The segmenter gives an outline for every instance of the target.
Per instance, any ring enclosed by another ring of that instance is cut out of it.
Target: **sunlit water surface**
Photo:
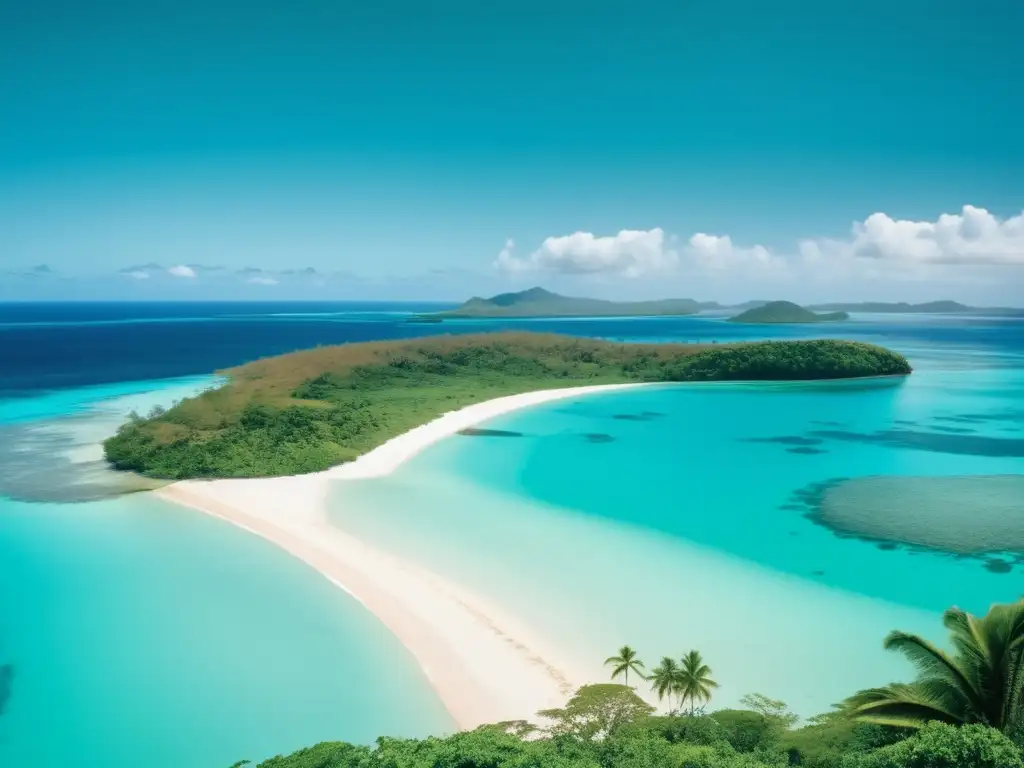
[[[905,384],[865,387],[837,385],[663,387],[564,402],[503,417],[488,425],[523,434],[512,438],[456,437],[426,452],[388,478],[339,486],[332,502],[338,523],[387,549],[402,552],[462,581],[528,620],[555,654],[568,653],[596,678],[608,650],[630,641],[648,658],[700,648],[723,685],[715,701],[729,704],[751,689],[788,699],[803,714],[823,709],[855,688],[906,674],[901,662],[882,653],[879,640],[893,626],[937,634],[937,614],[952,602],[977,610],[1021,594],[1021,571],[1012,552],[965,558],[837,535],[814,518],[815,488],[838,477],[1015,473],[1021,467],[1021,324],[1015,320],[863,317],[832,333],[887,344],[907,353],[918,370]],[[442,327],[408,324],[403,317],[431,306],[203,305],[0,306],[0,572],[0,668],[0,765],[46,768],[86,763],[110,768],[224,766],[330,738],[369,742],[377,736],[450,731],[451,723],[411,657],[361,606],[299,562],[259,539],[204,516],[148,498],[102,464],[98,444],[131,411],[145,412],[218,383],[208,372],[256,357],[324,343],[514,328],[653,342],[811,336],[817,329],[741,327],[702,317],[445,323]]]

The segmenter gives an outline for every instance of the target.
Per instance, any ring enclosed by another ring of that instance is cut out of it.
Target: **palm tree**
[[[678,690],[679,676],[680,670],[676,661],[669,657],[663,657],[658,666],[653,669],[649,678],[652,684],[652,690],[656,692],[660,701],[667,696],[669,700],[670,710],[672,706],[672,697]]]
[[[1024,726],[1024,599],[1013,604],[995,605],[980,618],[953,607],[944,613],[943,620],[955,652],[948,654],[917,635],[894,631],[884,640],[884,648],[904,654],[918,670],[918,679],[910,684],[897,683],[861,691],[846,701],[852,716],[859,720],[888,725],[918,728],[932,720],[955,724],[981,723],[1011,734]]]
[[[698,703],[705,704],[710,701],[713,689],[718,688],[719,684],[710,677],[712,671],[709,666],[704,663],[699,651],[691,650],[684,656],[678,673],[677,692],[680,697],[680,703],[690,701],[690,714],[692,715]]]
[[[641,679],[645,679],[642,671],[644,664],[638,657],[636,651],[626,644],[619,649],[617,656],[612,656],[605,660],[604,665],[606,666],[613,665],[611,676],[613,681],[622,674],[624,677],[625,685],[628,686],[628,675],[631,670]]]

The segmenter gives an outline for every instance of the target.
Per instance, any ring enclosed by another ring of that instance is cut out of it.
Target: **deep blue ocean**
[[[577,577],[609,551],[648,585],[639,589],[652,600],[684,594],[704,627],[736,627],[713,614],[750,604],[799,633],[814,623],[797,603],[861,642],[900,621],[927,628],[952,601],[977,609],[1024,592],[1014,551],[961,558],[842,536],[808,518],[820,481],[876,475],[1020,474],[1024,454],[1024,321],[1012,318],[864,315],[837,326],[758,327],[728,324],[720,317],[454,321],[437,325],[408,323],[408,317],[443,305],[382,303],[0,304],[0,667],[0,766],[47,768],[82,763],[116,768],[230,765],[329,738],[368,742],[380,734],[411,735],[449,731],[451,723],[411,656],[361,606],[299,562],[237,529],[141,495],[114,496],[119,487],[102,463],[98,445],[133,410],[143,411],[216,385],[214,371],[257,358],[323,344],[513,329],[654,342],[833,336],[880,343],[905,353],[917,370],[906,385],[870,390],[683,389],[584,399],[507,416],[499,426],[524,433],[522,441],[454,438],[427,451],[390,478],[347,489],[345,528],[479,586],[555,636],[588,635],[603,645],[628,641],[662,643],[665,634],[622,626],[640,617],[596,608],[616,585]],[[753,652],[710,630],[696,639],[707,657],[719,656],[724,680],[775,678],[741,662]],[[851,657],[850,672],[874,664],[875,645]],[[684,645],[688,618],[675,623]]]

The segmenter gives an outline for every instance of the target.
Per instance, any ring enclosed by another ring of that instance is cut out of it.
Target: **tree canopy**
[[[457,336],[325,347],[257,361],[227,372],[228,384],[144,417],[135,415],[104,443],[105,455],[115,468],[166,479],[291,475],[317,471],[351,460],[398,435],[453,410],[492,398],[538,390],[598,384],[762,380],[810,380],[908,374],[911,368],[902,356],[873,345],[839,341],[762,342],[731,345],[686,345],[626,344],[539,334],[509,333]]]

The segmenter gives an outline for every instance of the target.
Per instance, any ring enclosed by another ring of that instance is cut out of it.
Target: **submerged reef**
[[[458,431],[458,435],[467,436],[494,437],[523,437],[525,433],[514,431],[470,427]]]
[[[874,476],[833,480],[798,491],[794,498],[805,506],[808,518],[842,536],[850,536],[877,543],[881,549],[891,549],[898,545],[911,549],[937,551],[960,557],[982,558],[987,569],[996,573],[1009,573],[1014,563],[1024,562],[1024,475],[964,475],[960,476]]]
[[[14,667],[10,664],[0,665],[0,717],[5,713],[8,702],[10,701],[14,676]]]

